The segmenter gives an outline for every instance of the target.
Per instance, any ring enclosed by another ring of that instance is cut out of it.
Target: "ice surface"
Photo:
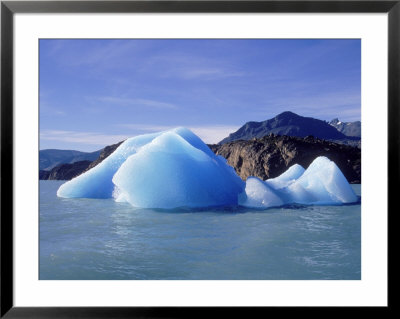
[[[57,194],[59,197],[72,198],[111,198],[114,190],[114,185],[112,181],[112,178],[124,161],[130,156],[135,153],[144,145],[150,142],[162,133],[156,133],[154,134],[148,134],[130,138],[124,141],[114,152],[98,165],[81,175],[65,183],[58,189]]]
[[[334,162],[325,157],[317,157],[305,171],[300,165],[293,166],[277,178],[271,179],[264,182],[260,180],[254,181],[254,178],[249,178],[246,183],[245,192],[240,195],[239,203],[244,206],[258,208],[263,207],[267,208],[277,206],[279,198],[283,204],[291,204],[295,203],[299,204],[316,205],[333,205],[357,202],[358,198],[349,184],[343,174]],[[267,185],[268,189],[262,186]]]
[[[335,204],[356,202],[358,199],[352,188],[341,171],[334,162],[325,157],[317,157],[310,165],[298,180],[292,186],[294,191],[299,192],[293,187],[301,187],[312,197],[316,197],[312,204]],[[301,202],[308,205],[308,200]]]
[[[303,174],[305,170],[302,166],[298,164],[295,164],[291,166],[291,167],[278,177],[269,179],[265,181],[266,183],[276,189],[280,189],[286,187],[292,183],[296,180]]]
[[[172,132],[168,132],[160,136],[144,147],[137,153],[126,160],[114,176],[113,181],[118,188],[119,196],[118,201],[121,197],[135,207],[154,208],[170,208],[187,206],[192,207],[202,207],[224,205],[236,205],[239,192],[243,191],[244,183],[233,171],[225,169],[226,164],[216,159],[215,155],[205,152],[194,146],[178,134]]]
[[[271,186],[256,177],[249,177],[246,182],[245,193],[240,194],[239,201],[240,205],[248,207],[258,208],[267,207],[281,206],[285,204],[283,200]]]
[[[117,201],[126,201],[135,207],[152,208],[201,207],[227,205],[238,205],[238,193],[243,192],[245,184],[223,158],[214,154],[195,134],[184,128],[178,128],[170,131],[136,137],[129,139],[119,146],[116,151],[100,164],[87,172],[62,185],[58,191],[58,196],[65,197],[109,198],[114,195]]]

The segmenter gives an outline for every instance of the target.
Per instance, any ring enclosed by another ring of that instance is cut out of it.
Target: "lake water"
[[[40,181],[40,279],[139,280],[143,279],[190,280],[202,279],[213,280],[258,280],[361,279],[361,205],[329,206],[297,206],[260,210],[232,207],[215,210],[187,210],[171,211],[147,209],[136,209],[125,203],[117,203],[110,199],[65,199],[56,197],[56,191],[63,181]],[[357,194],[361,194],[361,185],[351,185]]]

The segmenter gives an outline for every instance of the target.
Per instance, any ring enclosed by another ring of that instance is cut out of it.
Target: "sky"
[[[71,149],[83,151],[94,151],[132,136],[183,126],[190,129],[207,143],[216,143],[249,121],[262,121],[272,118],[285,111],[291,111],[302,116],[312,117],[328,121],[338,117],[341,121],[355,121],[361,118],[361,40],[249,39],[216,40],[188,39],[112,39],[108,40],[82,39],[41,39],[39,45],[39,81],[40,149]]]

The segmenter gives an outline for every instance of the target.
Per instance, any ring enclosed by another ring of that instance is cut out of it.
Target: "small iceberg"
[[[295,164],[277,178],[263,181],[255,177],[249,177],[246,182],[242,181],[233,168],[227,164],[226,159],[213,153],[207,145],[197,136],[186,128],[178,128],[167,131],[133,137],[123,142],[114,152],[98,165],[79,176],[61,185],[57,192],[57,196],[67,198],[113,198],[119,202],[127,202],[135,207],[168,209],[180,207],[198,208],[215,206],[238,205],[254,208],[264,208],[275,207],[293,203],[320,205],[340,204],[356,202],[358,198],[337,165],[325,157],[319,157],[305,170],[302,166]]]
[[[252,177],[247,179],[245,192],[240,195],[239,205],[256,208],[267,208],[290,204],[321,205],[333,205],[353,203],[359,201],[357,196],[341,171],[334,162],[322,156],[315,159],[306,170],[298,164],[293,165],[284,173],[276,178],[263,181],[257,178]]]

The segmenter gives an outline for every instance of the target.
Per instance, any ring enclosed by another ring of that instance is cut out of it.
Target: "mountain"
[[[342,122],[337,118],[336,118],[329,122],[330,125],[334,127],[340,132],[347,136],[356,137],[362,138],[361,137],[361,123],[360,121],[350,122]]]
[[[227,159],[228,164],[232,166],[240,177],[245,180],[250,176],[256,176],[263,180],[276,177],[283,173],[291,166],[297,163],[307,168],[316,157],[321,156],[325,156],[335,162],[350,183],[361,183],[361,150],[358,148],[312,137],[312,136],[301,138],[271,134],[258,139],[254,138],[250,140],[241,140],[229,142],[223,144],[209,145],[215,154],[220,155]]]
[[[260,122],[248,122],[240,128],[236,132],[232,133],[226,138],[219,142],[220,145],[237,140],[248,140],[254,138],[260,138],[272,133],[274,134],[298,137],[314,136],[321,139],[338,141],[355,140],[360,140],[356,137],[348,137],[327,122],[309,117],[300,116],[292,112],[286,112],[282,113],[271,119]]]
[[[99,156],[95,160],[91,161],[87,161],[87,160],[70,163],[59,164],[51,169],[50,171],[46,170],[39,170],[39,180],[69,180],[85,172],[94,167],[100,163],[112,153],[123,141],[109,146],[107,146],[101,150]]]
[[[50,170],[51,171],[41,170],[39,172],[39,180],[69,180],[79,175],[88,168],[88,166],[93,162],[84,160],[86,161],[80,161],[72,163],[60,164]]]
[[[98,158],[102,150],[100,150],[93,152],[83,152],[72,150],[45,149],[39,151],[39,170],[50,170],[56,166],[60,164],[68,163],[72,163],[80,161],[92,161]]]

